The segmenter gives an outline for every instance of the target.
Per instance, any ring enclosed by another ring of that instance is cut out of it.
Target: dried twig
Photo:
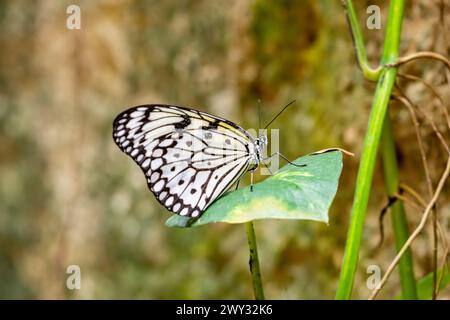
[[[410,54],[406,56],[398,58],[396,62],[391,64],[387,64],[386,67],[397,67],[401,65],[415,60],[422,59],[429,59],[441,61],[450,71],[450,62],[446,57],[441,54],[435,52],[427,51],[422,51],[424,52],[419,52]]]
[[[413,75],[407,74],[398,73],[398,77],[408,80],[417,81],[421,83],[429,89],[433,95],[433,96],[439,100],[439,105],[441,108],[445,118],[448,129],[450,130],[450,117],[444,101],[440,94],[434,89],[433,85],[432,85],[423,79],[419,77]]]
[[[405,243],[394,259],[391,263],[381,281],[379,286],[375,289],[373,291],[369,299],[372,300],[375,298],[384,285],[401,258],[408,248],[421,232],[425,226],[428,218],[432,210],[435,205],[440,194],[449,176],[450,172],[450,156],[447,161],[446,167],[440,179],[437,187],[430,202],[428,204],[424,212],[420,222],[417,227]]]
[[[404,183],[400,183],[399,190],[404,191],[411,195],[416,199],[417,203],[406,197],[402,195],[393,194],[397,197],[406,203],[413,205],[417,208],[424,210],[427,205],[426,201],[412,188]],[[439,236],[441,237],[441,241],[443,245],[444,251],[444,258],[443,264],[445,264],[445,258],[448,254],[448,251],[450,247],[450,243],[445,236],[445,232],[443,228],[438,221],[437,227]],[[450,261],[449,264],[450,266]]]
[[[397,88],[402,96],[395,96],[394,94],[393,98],[398,101],[402,103],[409,111],[415,128],[416,136],[418,143],[422,161],[424,167],[425,175],[427,182],[428,190],[431,197],[433,190],[432,183],[425,151],[425,149],[422,138],[420,134],[420,125],[413,107],[413,104],[409,98],[401,91]]]
[[[374,251],[378,251],[381,248],[384,241],[384,225],[383,220],[384,222],[384,217],[389,209],[399,198],[399,197],[394,196],[392,197],[388,197],[388,203],[384,206],[380,212],[379,217],[379,230],[380,238],[377,245],[375,246]]]
[[[416,114],[414,110],[412,101],[397,87],[397,89],[401,95],[400,97],[394,97],[405,106],[406,106],[410,114],[414,124],[417,139],[420,153],[425,174],[429,196],[431,198],[433,191],[433,186],[430,172],[428,167],[428,163],[426,155],[424,146],[420,132],[420,126]],[[433,256],[432,260],[433,272],[433,288],[436,289],[437,279],[437,256],[438,250],[437,227],[437,211],[435,206],[432,211],[433,221]],[[433,300],[436,300],[435,291],[437,290],[433,290]]]
[[[417,192],[411,187],[404,183],[400,183],[399,186],[400,189],[405,191],[416,199],[422,207],[423,208],[427,207],[426,206],[426,201],[422,198],[418,192]]]
[[[416,208],[417,209],[422,210],[425,208],[418,204],[414,201],[407,197],[403,195],[395,192],[393,196],[398,199],[405,203],[410,205]]]

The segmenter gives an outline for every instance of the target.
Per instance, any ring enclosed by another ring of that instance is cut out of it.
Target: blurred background
[[[0,1],[0,197],[0,298],[67,299],[119,299],[251,299],[253,295],[248,267],[248,249],[243,225],[216,224],[190,229],[170,229],[163,224],[170,215],[154,199],[139,168],[115,146],[111,136],[112,121],[120,111],[137,104],[166,103],[194,107],[234,121],[245,128],[256,127],[258,122],[258,98],[262,101],[263,124],[291,100],[297,99],[296,103],[277,120],[273,127],[280,128],[280,149],[291,159],[326,147],[341,147],[356,153],[356,158],[345,157],[339,190],[331,208],[329,225],[306,221],[256,221],[256,227],[266,297],[274,299],[328,299],[334,297],[342,258],[359,157],[375,85],[364,80],[355,62],[351,40],[340,1],[195,0],[141,1],[122,0],[78,1]],[[425,49],[449,54],[440,18],[450,20],[450,4],[442,11],[442,1],[407,1],[401,48],[403,54]],[[378,220],[382,207],[386,204],[381,171],[377,168],[353,298],[366,298],[370,291],[366,286],[367,266],[377,263],[384,271],[395,255],[389,215],[385,219],[386,236],[381,250],[374,250],[380,237]],[[413,126],[406,109],[394,104],[391,111],[398,148],[401,179],[425,195],[426,187]],[[356,1],[356,7],[364,28],[369,4],[380,5],[383,25],[380,30],[364,29],[370,59],[375,66],[382,48],[387,1]],[[449,92],[442,66],[432,62],[422,62],[403,69],[430,81],[448,104]],[[436,98],[419,82],[404,82],[403,89],[414,101],[431,112],[439,126],[445,129],[445,123],[436,108]],[[416,276],[420,277],[431,271],[431,235],[428,229],[413,245]],[[446,160],[431,131],[423,130],[423,134],[434,180],[438,178]],[[75,3],[81,7],[81,30],[66,29],[66,7]],[[73,264],[81,267],[81,290],[66,289],[67,267]],[[440,197],[439,210],[442,225],[448,230],[450,217],[449,188]],[[399,279],[395,272],[380,297],[391,298],[399,293]],[[410,228],[416,226],[420,218],[420,210],[407,205]],[[450,297],[448,290],[441,297]]]

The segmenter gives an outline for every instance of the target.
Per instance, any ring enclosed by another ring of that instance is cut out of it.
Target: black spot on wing
[[[182,121],[175,123],[175,129],[183,129],[187,127],[191,122],[191,121],[188,115],[182,115],[183,119]]]
[[[216,119],[215,118],[214,122],[213,122],[206,126],[202,126],[201,129],[206,130],[217,129],[220,123],[220,120]],[[224,120],[221,121],[226,123],[227,120],[222,119]],[[234,123],[233,126],[236,126]]]

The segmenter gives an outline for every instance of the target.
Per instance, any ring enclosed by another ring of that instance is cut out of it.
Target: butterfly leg
[[[297,167],[304,167],[308,165],[304,164],[296,164],[292,162],[279,152],[276,152],[274,153],[268,157],[264,158],[263,161],[266,161],[270,159],[274,156],[277,155],[284,159],[286,161],[290,164]]]
[[[254,170],[250,171],[250,192],[253,192],[253,175],[254,171],[252,171]]]

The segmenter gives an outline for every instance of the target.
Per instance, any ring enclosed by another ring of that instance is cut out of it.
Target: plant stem
[[[264,293],[262,284],[257,247],[255,231],[254,230],[253,224],[250,220],[250,222],[245,223],[245,225],[248,242],[250,254],[249,263],[250,270],[252,277],[252,279],[254,294],[256,300],[265,300]]]
[[[373,100],[369,122],[364,142],[358,174],[356,183],[356,187],[345,251],[343,260],[338,288],[336,295],[336,299],[350,299],[352,291],[355,273],[357,268],[363,228],[373,176],[378,148],[388,105],[396,77],[397,69],[392,67],[387,68],[383,67],[378,80],[375,95]],[[383,55],[381,61],[382,66],[397,61],[404,7],[404,0],[392,0],[390,4]],[[351,5],[351,0],[347,2]]]
[[[385,186],[388,196],[391,197],[399,190],[399,184],[397,160],[393,135],[390,118],[386,115],[381,140],[380,150],[382,158]],[[400,260],[399,265],[400,280],[402,291],[402,299],[417,300],[417,292],[413,266],[412,252],[409,248]],[[402,247],[409,237],[408,226],[402,201],[398,200],[390,207],[394,234],[397,253]]]
[[[343,6],[346,13],[347,20],[350,28],[356,56],[358,61],[358,66],[360,67],[363,74],[366,79],[373,81],[377,81],[379,77],[381,71],[381,67],[372,68],[369,64],[365,47],[364,43],[364,39],[356,13],[353,4],[352,0],[343,0]]]
[[[387,194],[391,197],[398,191],[398,167],[396,158],[395,147],[389,116],[387,114],[383,128],[381,140],[381,154],[383,161],[383,170]],[[380,68],[372,69],[368,66],[367,55],[366,55],[363,36],[359,27],[359,23],[351,0],[343,4],[347,10],[348,19],[352,33],[358,62],[365,77],[369,80],[378,80]],[[406,254],[402,259],[400,263],[400,278],[402,289],[402,294],[405,299],[417,299],[416,286],[413,269],[412,253],[409,249]],[[392,220],[397,252],[408,238],[408,227],[403,204],[400,200],[398,200],[391,208]]]

